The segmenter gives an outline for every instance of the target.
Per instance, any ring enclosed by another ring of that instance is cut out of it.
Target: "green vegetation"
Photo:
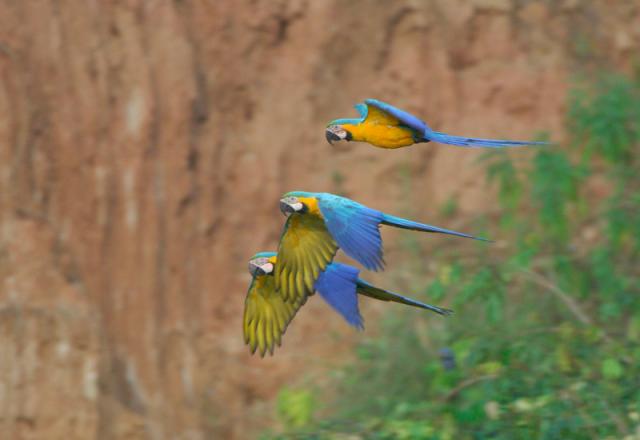
[[[453,318],[441,320],[431,315],[393,309],[395,319],[387,318],[382,325],[385,330],[357,347],[357,360],[338,374],[332,395],[313,398],[313,390],[283,391],[278,407],[286,432],[274,438],[473,439],[564,439],[619,438],[640,433],[640,92],[639,83],[620,76],[607,76],[591,86],[578,87],[570,94],[568,116],[570,140],[567,145],[536,149],[532,153],[499,151],[483,157],[489,182],[497,187],[499,210],[483,220],[490,236],[499,239],[495,245],[475,247],[472,254],[439,253],[436,274],[422,274],[419,267],[414,268],[414,283],[424,292],[422,299],[450,305],[457,311]],[[456,368],[445,369],[440,350],[447,347],[455,356]],[[454,200],[442,212],[455,211]]]

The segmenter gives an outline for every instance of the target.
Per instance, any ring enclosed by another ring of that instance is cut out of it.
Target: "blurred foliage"
[[[305,390],[293,390],[288,388],[284,388],[279,392],[277,400],[277,408],[279,417],[282,423],[286,426],[294,428],[302,427],[308,424],[312,421],[313,413],[315,406],[314,397],[311,391]]]
[[[640,438],[640,135],[640,83],[620,76],[605,76],[594,84],[577,86],[569,95],[568,124],[570,139],[567,147],[558,145],[526,151],[499,151],[483,156],[489,182],[497,187],[499,210],[490,219],[489,233],[499,241],[493,246],[478,246],[471,257],[439,252],[435,273],[425,275],[417,265],[412,276],[422,284],[423,300],[453,305],[457,315],[447,320],[413,310],[397,311],[384,320],[382,334],[368,339],[357,347],[357,360],[340,372],[334,392],[324,398],[322,422],[311,420],[313,401],[311,395],[281,395],[279,407],[285,430],[274,438],[478,439]],[[442,210],[445,214],[455,210],[453,202]]]

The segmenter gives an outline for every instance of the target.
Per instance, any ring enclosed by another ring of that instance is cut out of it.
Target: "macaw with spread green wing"
[[[318,193],[295,191],[285,194],[280,201],[280,209],[288,218],[281,237],[278,250],[279,264],[275,271],[275,286],[282,294],[285,301],[296,303],[310,293],[319,275],[332,261],[339,248],[370,270],[380,270],[384,267],[382,242],[379,229],[380,225],[387,225],[403,229],[451,235],[485,241],[489,240],[450,230],[397,217],[367,207],[350,199],[328,193]]]
[[[360,113],[360,118],[345,118],[333,120],[327,125],[325,133],[327,141],[331,144],[336,141],[353,141],[366,142],[380,148],[393,149],[410,146],[416,143],[436,142],[463,147],[488,147],[495,148],[531,145],[546,145],[546,142],[500,140],[496,139],[485,139],[450,135],[432,130],[424,121],[413,115],[388,104],[375,99],[366,99],[364,103],[355,104],[355,109]]]
[[[249,345],[252,353],[259,352],[262,357],[268,352],[272,355],[276,344],[280,347],[283,334],[301,306],[306,302],[307,296],[293,302],[285,300],[280,292],[275,288],[274,271],[279,265],[277,253],[273,252],[260,252],[252,257],[249,262],[249,269],[252,279],[245,301],[243,328],[245,343]],[[357,294],[374,298],[379,300],[396,302],[432,311],[445,316],[450,315],[452,311],[411,299],[376,287],[359,278],[359,269],[339,263],[331,263],[320,273],[313,287],[327,303],[351,325],[359,329],[363,329],[363,321],[359,309]]]

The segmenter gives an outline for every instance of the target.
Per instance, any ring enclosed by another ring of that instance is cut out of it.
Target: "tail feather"
[[[444,133],[426,130],[424,134],[425,139],[445,144],[464,147],[485,147],[494,148],[513,147],[543,145],[549,145],[549,142],[533,141],[518,141],[510,140],[488,139],[467,137],[450,135]]]
[[[479,237],[477,237],[467,234],[430,225],[420,223],[386,214],[383,214],[381,224],[392,226],[403,229],[435,233],[440,233],[478,240],[487,242],[491,242],[491,240]]]
[[[442,308],[432,305],[420,302],[404,296],[378,288],[370,284],[363,280],[358,279],[357,284],[357,293],[383,301],[389,301],[429,310],[444,316],[448,316],[454,313],[452,310]]]

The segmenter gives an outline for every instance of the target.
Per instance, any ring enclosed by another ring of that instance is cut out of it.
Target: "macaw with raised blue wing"
[[[274,252],[259,252],[249,260],[249,269],[252,279],[245,301],[243,328],[245,343],[249,345],[252,353],[259,352],[262,357],[268,352],[272,355],[276,344],[280,347],[282,336],[299,309],[306,301],[306,296],[293,302],[285,300],[281,292],[275,288],[274,271],[278,266],[278,255]],[[358,329],[364,329],[363,322],[359,309],[357,294],[385,301],[391,301],[432,311],[445,316],[450,315],[452,311],[411,299],[376,287],[359,278],[359,269],[339,263],[331,263],[320,273],[313,287],[328,304],[346,320],[348,324]]]
[[[294,191],[285,194],[280,201],[280,208],[283,214],[288,216],[279,244],[278,253],[280,262],[275,272],[275,286],[282,294],[285,301],[297,302],[311,292],[320,272],[330,264],[339,248],[370,270],[382,270],[384,265],[382,242],[379,229],[380,225],[387,225],[399,228],[425,232],[439,233],[485,241],[489,240],[454,231],[393,216],[365,206],[347,198],[327,193],[319,193]]]
[[[333,120],[327,125],[325,133],[327,141],[331,144],[337,141],[354,141],[365,142],[380,148],[393,149],[409,146],[418,143],[434,142],[463,147],[488,147],[495,148],[531,145],[546,145],[546,142],[501,140],[476,138],[450,135],[432,130],[423,120],[407,112],[375,99],[367,99],[362,103],[354,105],[359,114],[360,118],[344,118]]]

